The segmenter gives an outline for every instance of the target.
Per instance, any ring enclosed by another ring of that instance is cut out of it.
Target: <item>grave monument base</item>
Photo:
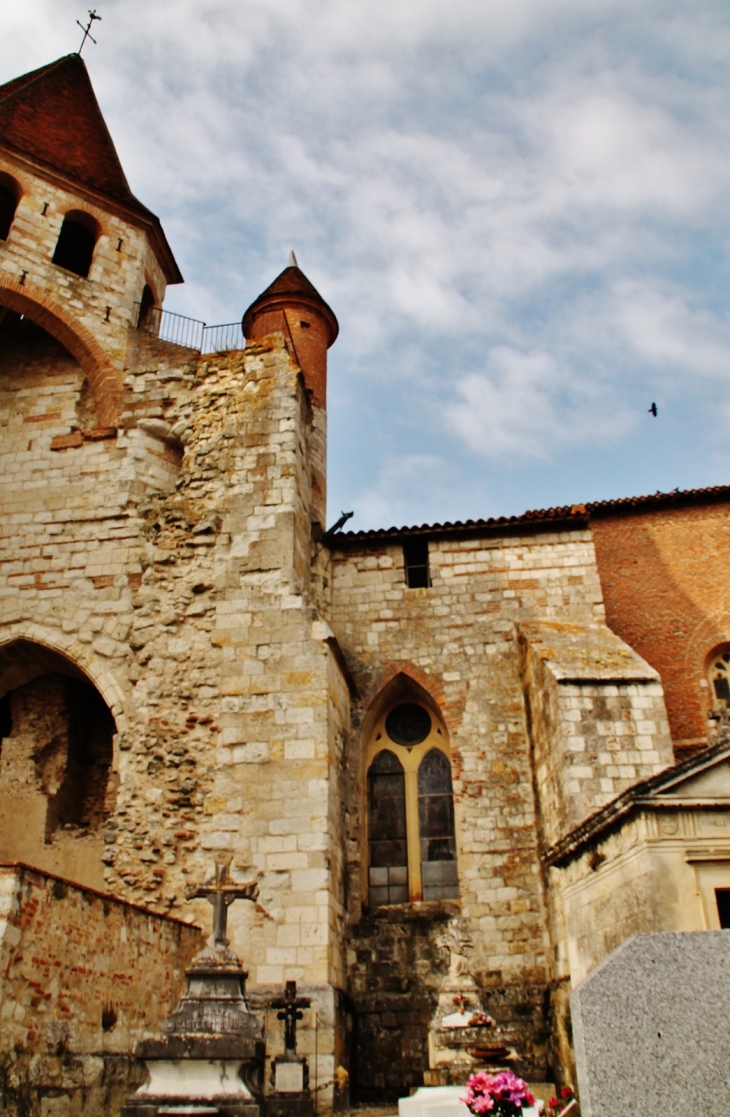
[[[150,1078],[123,1106],[120,1117],[230,1117],[261,1117],[263,1106],[263,1073],[265,1054],[262,1020],[251,1013],[245,994],[246,972],[236,954],[230,950],[226,934],[226,910],[234,899],[256,899],[256,884],[238,886],[228,876],[229,859],[218,862],[214,881],[197,889],[196,895],[204,895],[214,904],[214,929],[207,947],[198,954],[186,972],[186,988],[178,1007],[162,1025],[161,1035],[142,1041],[136,1048],[135,1057],[144,1063]]]
[[[314,1110],[313,1099],[308,1087],[309,1073],[306,1057],[291,1053],[275,1056],[272,1066],[271,1083],[275,1091],[266,1098],[266,1117],[312,1117]]]

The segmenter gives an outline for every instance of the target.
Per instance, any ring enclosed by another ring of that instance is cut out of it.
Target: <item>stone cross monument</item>
[[[187,894],[188,899],[199,898],[206,898],[213,905],[213,924],[209,946],[214,949],[226,949],[229,945],[227,934],[227,919],[228,907],[237,899],[256,901],[258,894],[258,883],[237,884],[230,879],[230,870],[231,858],[219,858],[215,864],[215,874],[212,880],[202,885],[192,885]]]
[[[272,1007],[281,1009],[276,1016],[285,1024],[284,1054],[276,1056],[272,1064],[271,1083],[275,1091],[267,1100],[267,1117],[310,1117],[313,1111],[313,1103],[308,1084],[309,1075],[306,1057],[297,1053],[296,1025],[303,1017],[301,1009],[311,1006],[310,998],[297,996],[296,981],[287,981],[284,995],[271,1000]]]
[[[263,1110],[263,1072],[265,1053],[262,1020],[251,1013],[245,994],[246,972],[227,940],[227,915],[230,904],[239,899],[255,901],[258,891],[256,882],[238,885],[229,878],[230,858],[217,861],[213,879],[190,890],[187,898],[207,898],[213,906],[213,930],[207,945],[196,957],[186,973],[186,990],[177,1008],[162,1026],[162,1035],[137,1044],[136,1058],[144,1061],[150,1078],[125,1104],[121,1117],[154,1117],[192,1112],[223,1117],[261,1117]]]
[[[284,996],[271,1000],[271,1006],[283,1009],[277,1014],[277,1018],[285,1022],[285,1051],[287,1055],[296,1055],[296,1023],[304,1018],[300,1008],[310,1007],[311,999],[297,996],[296,989],[296,981],[287,981]]]

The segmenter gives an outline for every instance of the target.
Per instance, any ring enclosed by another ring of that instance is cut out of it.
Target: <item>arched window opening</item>
[[[367,783],[369,834],[369,898],[372,905],[394,904],[410,901],[459,899],[452,781],[446,729],[440,718],[420,702],[410,700],[410,695],[402,694],[409,700],[397,702],[379,717],[372,732],[366,759],[369,763]]]
[[[160,311],[156,304],[155,294],[149,285],[145,284],[139,306],[139,312],[137,326],[140,329],[144,329],[149,332],[157,334],[159,326]]]
[[[112,739],[116,729],[111,713],[94,687],[77,679],[54,674],[42,676],[18,688],[8,696],[10,730],[2,743],[0,778],[3,791],[25,792],[37,806],[40,792],[46,800],[43,840],[49,843],[60,828],[98,829],[106,816],[105,795],[112,758]]]
[[[709,667],[709,682],[713,704],[725,707],[730,707],[730,650],[724,649],[711,656]]]
[[[99,226],[91,216],[81,211],[72,211],[65,216],[53,257],[53,263],[84,278],[88,277],[95,246],[99,233]]]
[[[434,900],[458,898],[458,878],[457,873],[453,798],[450,764],[443,752],[433,747],[424,757],[418,769],[418,794],[423,900]]]
[[[19,185],[8,175],[0,172],[0,240],[7,240],[15,215],[21,192]]]
[[[378,905],[406,902],[408,898],[407,842],[406,829],[405,780],[403,768],[396,756],[388,750],[381,751],[371,765],[368,776],[370,872],[370,890],[371,902]]]

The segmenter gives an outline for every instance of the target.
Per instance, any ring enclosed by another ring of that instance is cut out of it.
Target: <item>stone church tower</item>
[[[131,1050],[170,1010],[210,907],[186,896],[225,855],[237,880],[259,879],[259,902],[231,908],[232,940],[250,971],[249,987],[275,1054],[279,1025],[267,1006],[289,979],[314,1003],[301,1031],[324,1110],[345,1104],[345,1068],[354,1098],[395,1099],[431,1073],[428,1032],[449,974],[444,935],[457,917],[469,947],[469,981],[508,1042],[500,1056],[536,1083],[571,1077],[567,989],[632,932],[724,926],[730,878],[730,782],[724,720],[730,697],[730,613],[719,572],[730,553],[729,489],[549,510],[506,519],[356,533],[326,532],[326,356],[339,331],[334,313],[293,261],[248,308],[241,327],[209,327],[161,309],[167,284],[183,281],[158,220],[131,194],[80,56],[71,55],[0,87],[0,970],[3,1072],[11,1110],[40,1112],[38,1098],[92,1096],[91,1108],[114,1110],[113,1072],[123,1096]],[[70,1082],[59,1050],[77,1059],[79,1077]],[[26,968],[31,957],[44,961],[41,979]]]

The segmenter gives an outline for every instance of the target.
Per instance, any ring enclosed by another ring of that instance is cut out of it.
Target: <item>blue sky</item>
[[[98,0],[97,44],[83,53],[132,188],[161,218],[187,283],[168,292],[165,307],[214,323],[234,320],[284,266],[289,248],[337,314],[342,332],[329,357],[329,521],[354,508],[353,529],[521,513],[524,509],[730,482],[730,316],[728,312],[730,223],[730,6],[723,0],[286,0]],[[77,49],[86,8],[70,0],[5,0],[0,15],[0,81]]]

